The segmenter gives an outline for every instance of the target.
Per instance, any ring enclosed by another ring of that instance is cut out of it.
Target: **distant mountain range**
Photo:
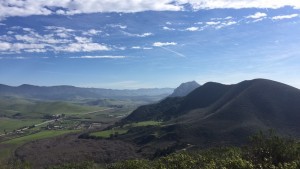
[[[187,95],[195,89],[199,87],[200,86],[197,82],[193,81],[189,82],[183,83],[178,87],[174,90],[174,92],[168,97],[182,97]]]
[[[137,133],[131,132],[132,137],[136,140],[147,138],[147,134],[151,137],[151,141],[161,142],[164,140],[175,140],[201,146],[208,144],[217,144],[222,143],[239,144],[249,139],[247,137],[260,130],[264,131],[272,128],[281,134],[300,137],[300,90],[296,88],[274,81],[263,79],[255,79],[232,85],[226,85],[218,83],[209,82],[199,87],[184,97],[169,97],[156,104],[141,106],[121,122],[125,123],[152,120],[160,120],[165,121],[167,125],[161,127],[149,128],[144,132],[142,136]],[[156,133],[166,133],[159,137],[152,137]]]
[[[93,88],[83,88],[71,86],[53,86],[49,87],[39,86],[30,85],[26,84],[16,87],[0,84],[0,96],[15,96],[29,98],[37,99],[52,100],[65,100],[84,99],[88,99],[111,98],[118,98],[116,99],[132,97],[150,96],[148,97],[155,96],[160,96],[160,98],[166,97],[172,93],[174,89],[172,88],[151,88],[147,89],[125,90],[115,90],[111,89]]]

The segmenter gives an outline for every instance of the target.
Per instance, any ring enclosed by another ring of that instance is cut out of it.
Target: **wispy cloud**
[[[187,30],[185,31],[198,31],[199,29],[199,27],[190,27],[185,29]]]
[[[80,43],[71,43],[66,46],[57,46],[53,49],[55,49],[55,51],[70,52],[84,52],[101,51],[107,51],[111,50],[111,48],[105,45],[97,43],[92,43],[90,42],[86,43],[82,43],[78,42]]]
[[[154,33],[148,32],[140,34],[136,34],[130,33],[123,31],[122,31],[125,35],[133,37],[146,37],[154,35],[152,34]]]
[[[84,35],[92,36],[97,35],[102,32],[101,30],[91,29],[87,31],[82,33]]]
[[[178,44],[175,42],[154,42],[153,45],[154,47],[158,47],[169,46],[174,46]]]
[[[13,0],[0,1],[0,18],[4,18],[14,16],[19,16],[42,15],[49,15],[53,14],[60,15],[70,15],[86,13],[112,12],[133,12],[150,11],[148,10],[157,11],[177,11],[182,10],[183,7],[173,3],[169,0],[152,1],[144,0],[127,0],[126,3],[121,3],[118,1],[105,0],[97,1],[68,0],[53,1],[45,0],[40,0],[36,1],[28,0],[17,1]]]
[[[226,9],[231,8],[235,9],[250,8],[263,8],[261,9],[269,8],[276,9],[281,8],[286,6],[290,6],[299,9],[300,7],[300,1],[294,0],[244,0],[197,0],[177,0],[181,3],[178,4],[183,4],[188,3],[195,9],[193,10],[208,9]]]
[[[221,23],[220,21],[210,21],[205,23],[208,25],[217,25]]]
[[[118,56],[108,55],[105,55],[101,56],[82,56],[76,57],[78,56],[70,57],[68,58],[75,59],[123,59],[127,57],[125,56]]]
[[[170,28],[170,27],[165,26],[164,25],[163,30],[176,30],[174,28]]]
[[[127,25],[117,24],[108,24],[107,26],[114,28],[126,29],[127,27]]]
[[[108,45],[94,42],[90,36],[87,37],[83,36],[76,36],[75,32],[79,33],[83,31],[75,31],[75,30],[62,27],[50,26],[46,26],[44,30],[39,33],[37,33],[34,29],[30,28],[15,27],[11,27],[9,33],[5,35],[0,36],[0,50],[2,54],[9,52],[10,53],[17,53],[26,52],[31,53],[54,52],[84,52],[103,51],[107,51],[112,49]],[[100,32],[97,30],[91,29],[85,32],[92,34],[96,34]]]
[[[141,49],[141,47],[139,46],[133,46],[130,48],[135,49]]]
[[[288,19],[294,18],[299,16],[299,14],[292,14],[290,15],[281,15],[272,17],[273,20],[277,20]]]
[[[252,15],[246,16],[246,18],[254,19],[258,19],[267,17],[267,14],[265,13],[258,12]]]
[[[0,42],[0,51],[5,51],[10,49],[11,45],[10,43],[4,42]]]

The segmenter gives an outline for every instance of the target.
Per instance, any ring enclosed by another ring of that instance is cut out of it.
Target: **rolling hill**
[[[264,131],[270,129],[275,129],[278,133],[295,137],[300,137],[300,90],[296,88],[274,81],[263,79],[255,79],[248,81],[244,81],[240,83],[232,85],[227,85],[211,82],[207,83],[196,89],[185,97],[181,98],[167,98],[159,103],[140,107],[121,122],[125,123],[130,123],[139,121],[156,120],[164,121],[166,125],[156,128],[150,129],[146,133],[153,136],[153,133],[165,133],[155,138],[151,141],[175,140],[201,146],[224,143],[225,144],[239,144],[245,142],[249,136],[260,130]],[[131,132],[132,137],[139,141],[146,137],[145,133],[139,138],[138,134]]]
[[[259,131],[265,131],[269,129],[275,129],[279,134],[296,138],[300,138],[300,90],[290,86],[274,81],[263,79],[255,79],[231,85],[226,85],[213,82],[209,82],[197,88],[184,97],[168,97],[158,103],[139,107],[128,116],[117,123],[104,129],[104,131],[88,131],[81,134],[63,137],[58,142],[56,139],[42,140],[37,141],[26,144],[18,149],[15,154],[20,159],[29,161],[36,165],[46,166],[50,162],[44,159],[36,161],[37,157],[41,154],[45,157],[50,157],[53,161],[49,164],[63,161],[61,157],[66,156],[63,162],[69,162],[73,160],[84,159],[93,159],[97,157],[97,162],[102,163],[118,158],[123,158],[124,147],[132,147],[127,150],[131,156],[146,158],[156,158],[174,152],[189,149],[199,149],[218,146],[229,145],[243,145],[248,141],[250,136]],[[82,153],[77,153],[76,156],[72,156],[75,151],[71,148],[75,145],[79,147]],[[102,158],[103,154],[111,155],[112,154],[117,155],[108,157]],[[105,133],[110,136],[103,137],[94,135],[93,134],[103,135]],[[119,142],[117,148],[113,147],[115,142]],[[102,151],[96,153],[94,147]],[[125,158],[129,155],[125,153]],[[101,148],[105,148],[104,152]],[[50,149],[54,151],[47,151]]]
[[[139,97],[143,97],[147,98],[149,97],[153,98],[153,96],[159,97],[159,99],[163,98],[167,96],[173,92],[173,88],[151,88],[147,89],[125,90],[115,90],[111,89],[93,88],[84,88],[62,85],[64,86],[48,86],[50,87],[42,86],[37,86],[25,84],[16,87],[0,84],[0,96],[16,96],[26,98],[36,99],[51,100],[69,100],[92,99],[108,98],[117,99],[132,98]]]

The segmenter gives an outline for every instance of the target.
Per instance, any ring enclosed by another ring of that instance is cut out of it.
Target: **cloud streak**
[[[290,15],[281,15],[272,17],[273,20],[277,20],[288,19],[294,18],[299,16],[299,14],[292,14]]]
[[[153,45],[155,47],[159,47],[170,46],[174,46],[178,44],[175,42],[154,42]]]
[[[105,55],[101,56],[86,56],[72,57],[68,57],[71,59],[123,59],[127,57],[125,56],[118,56],[108,55]]]
[[[246,18],[247,18],[250,19],[248,18],[253,19],[257,19],[264,18],[268,15],[265,13],[258,12],[252,15],[246,16]]]

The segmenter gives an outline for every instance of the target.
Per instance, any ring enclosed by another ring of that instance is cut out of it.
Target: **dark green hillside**
[[[157,104],[143,106],[134,111],[134,112],[122,121],[125,123],[134,121],[157,120],[163,120],[166,124],[155,130],[159,132],[166,131],[172,134],[172,138],[176,138],[181,142],[187,142],[195,145],[214,144],[218,144],[221,142],[225,144],[239,144],[245,141],[248,136],[259,130],[266,130],[271,128],[276,130],[281,134],[289,135],[299,137],[300,135],[300,90],[278,82],[262,79],[257,79],[246,81],[233,85],[225,85],[209,82],[198,88],[184,98],[168,98]],[[165,138],[160,137],[153,140],[160,140]]]
[[[135,121],[158,120],[169,120],[180,115],[197,108],[204,108],[212,104],[224,94],[231,86],[228,86],[216,83],[211,82],[206,84],[196,89],[191,93],[185,97],[181,98],[175,97],[169,97],[157,104],[143,106],[139,108],[127,117],[124,121]]]

